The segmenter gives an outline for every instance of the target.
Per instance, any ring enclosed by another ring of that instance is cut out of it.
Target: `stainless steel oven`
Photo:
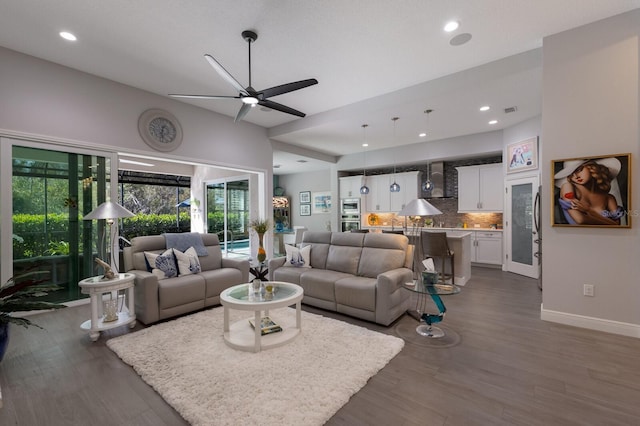
[[[349,232],[353,230],[360,230],[360,214],[343,214],[341,217],[341,232]]]
[[[360,198],[349,198],[347,199],[341,199],[341,211],[340,209],[342,215],[360,215],[360,202],[361,202]]]

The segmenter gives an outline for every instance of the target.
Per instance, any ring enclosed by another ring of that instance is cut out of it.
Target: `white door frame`
[[[504,233],[505,239],[505,246],[506,260],[505,265],[507,271],[530,277],[535,279],[539,278],[539,259],[534,255],[538,250],[538,246],[535,241],[539,237],[536,232],[534,221],[535,211],[535,197],[539,187],[539,179],[538,175],[528,175],[506,180],[505,211],[506,218],[505,223],[506,224]],[[524,184],[531,184],[532,192],[532,202],[531,206],[532,210],[531,220],[532,240],[532,245],[531,249],[532,255],[532,264],[530,265],[513,261],[512,244],[513,235],[512,230],[513,219],[512,214],[512,187],[518,185]]]

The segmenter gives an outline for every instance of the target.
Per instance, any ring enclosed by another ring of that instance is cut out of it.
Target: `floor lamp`
[[[116,276],[113,271],[118,272],[113,254],[113,225],[115,221],[120,218],[132,217],[134,214],[125,208],[118,204],[110,201],[108,201],[101,204],[88,214],[84,216],[83,220],[106,220],[109,228],[109,239],[107,247],[109,247],[110,252],[109,259],[109,264],[98,258],[95,259],[97,263],[104,267],[105,271],[103,279],[112,279]],[[101,239],[104,242],[104,233]]]
[[[401,211],[396,214],[399,216],[412,217],[417,217],[420,219],[414,221],[411,233],[409,233],[410,239],[412,237],[414,245],[413,258],[413,267],[414,279],[420,278],[420,271],[419,270],[422,260],[423,255],[422,250],[422,228],[424,224],[424,217],[438,215],[442,214],[442,212],[424,199],[420,198],[413,200],[406,205]]]

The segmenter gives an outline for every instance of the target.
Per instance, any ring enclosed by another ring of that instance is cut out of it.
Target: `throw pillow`
[[[286,260],[283,266],[292,267],[301,267],[310,268],[310,256],[311,246],[309,245],[299,249],[299,248],[289,245],[285,245],[286,255]]]
[[[151,272],[158,277],[159,281],[166,278],[176,277],[178,275],[178,271],[173,251],[173,249],[168,249],[161,254],[159,254],[148,252],[144,252],[145,257],[151,268],[152,268]]]
[[[177,249],[173,249],[177,262],[178,267],[179,275],[197,274],[201,272],[201,267],[197,252],[194,247],[189,247],[184,253]]]

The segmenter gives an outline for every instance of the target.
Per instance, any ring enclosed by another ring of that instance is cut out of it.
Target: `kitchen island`
[[[430,232],[446,232],[449,249],[454,252],[455,284],[463,286],[467,283],[471,276],[472,244],[473,234],[465,229],[458,229],[454,230],[450,229],[425,227],[418,230],[408,229],[404,233],[409,239],[410,244],[415,244],[418,242],[419,230]],[[371,227],[370,232],[382,232],[382,228],[375,229]],[[450,273],[450,270],[447,268],[446,272]],[[435,262],[437,267],[440,263]]]

